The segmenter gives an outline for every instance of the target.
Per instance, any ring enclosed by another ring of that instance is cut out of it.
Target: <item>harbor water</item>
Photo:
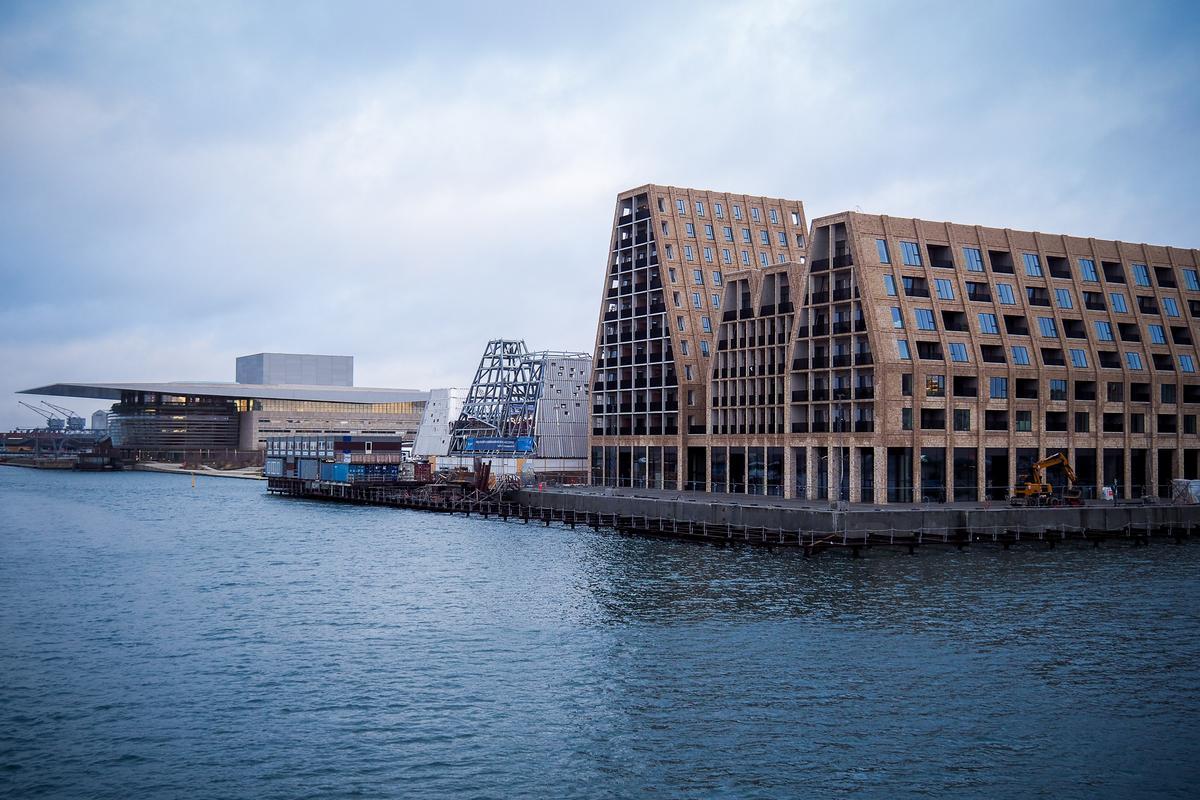
[[[0,796],[72,798],[605,797],[1193,797],[1200,777],[1200,541],[1177,545],[939,550],[910,555],[872,551],[862,558],[653,540],[592,531],[268,497],[261,482],[178,475],[51,473],[0,467]]]

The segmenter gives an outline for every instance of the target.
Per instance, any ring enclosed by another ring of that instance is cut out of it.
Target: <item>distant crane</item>
[[[43,400],[41,403],[51,409],[60,414],[64,414],[66,421],[66,430],[71,431],[81,431],[85,429],[86,424],[86,420],[76,412]]]
[[[40,415],[45,421],[47,429],[53,431],[62,431],[65,427],[65,419],[57,417],[37,406],[32,405],[23,401],[17,401],[22,405]]]

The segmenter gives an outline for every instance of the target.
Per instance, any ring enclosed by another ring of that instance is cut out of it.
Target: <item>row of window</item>
[[[767,208],[769,221],[773,224],[779,224],[781,217],[779,210],[775,208]],[[713,215],[717,218],[724,218],[725,212],[723,202],[713,202]],[[686,215],[688,211],[687,201],[683,199],[676,199],[676,211],[681,215]],[[755,222],[762,222],[762,214],[760,208],[751,206],[749,210],[751,220]],[[706,216],[706,207],[704,201],[694,201],[695,216]],[[740,220],[744,218],[741,206],[737,204],[731,204],[733,220]],[[798,209],[790,212],[791,225],[796,226],[801,225],[801,218]],[[665,204],[664,199],[660,197],[658,203],[660,213],[665,213]]]
[[[924,331],[937,331],[933,308],[914,308],[913,313],[917,329]],[[998,335],[1000,331],[998,315],[988,312],[982,312],[977,315],[980,333]],[[1058,338],[1059,334],[1056,318],[1039,316],[1037,320],[1039,332],[1045,338]],[[1112,325],[1106,320],[1092,320],[1098,341],[1105,342],[1115,341]],[[1150,343],[1164,345],[1168,343],[1165,326],[1157,324],[1148,324],[1147,328],[1150,338]],[[894,329],[904,329],[905,325],[900,307],[891,307],[893,325]],[[1081,329],[1069,338],[1087,338]],[[1070,320],[1068,321],[1082,325],[1082,320]]]
[[[921,408],[920,425],[921,430],[946,430],[946,411],[940,408]],[[1007,410],[987,410],[985,414],[984,429],[990,431],[1009,431],[1009,418]],[[1049,432],[1066,432],[1068,428],[1067,412],[1049,411],[1045,413],[1044,431]],[[1104,413],[1102,417],[1102,431],[1106,433],[1124,433],[1125,415],[1120,413]],[[971,409],[957,408],[952,410],[952,423],[954,432],[966,432],[971,430]],[[1033,410],[1018,410],[1013,411],[1014,431],[1019,432],[1033,432]],[[1180,433],[1177,419],[1174,414],[1164,415],[1160,413],[1157,417],[1157,432],[1162,433]],[[1087,433],[1092,431],[1091,412],[1081,411],[1074,414],[1074,432]],[[1131,412],[1129,416],[1129,433],[1146,433],[1145,414]],[[913,430],[914,417],[912,408],[904,407],[901,411],[901,428],[907,431]],[[1197,434],[1197,415],[1183,415],[1182,433]]]
[[[771,246],[771,238],[768,230],[759,230],[757,238],[760,245]],[[744,226],[741,230],[741,242],[745,244],[752,244],[754,240],[751,229]],[[776,231],[776,239],[779,247],[788,248],[789,244],[787,233],[783,231]],[[710,224],[704,224],[704,238],[709,241],[716,241],[714,226]],[[735,241],[733,228],[729,226],[723,226],[723,240],[731,243]],[[688,221],[685,225],[685,231],[688,238],[697,238],[695,225]],[[804,235],[800,233],[795,233],[796,247],[804,247]],[[669,228],[668,223],[664,221],[661,224],[663,236],[669,236]]]
[[[981,249],[973,247],[962,247],[966,271],[980,273],[984,272],[984,263]],[[922,266],[920,247],[916,242],[900,241],[902,263],[906,266]],[[1043,267],[1040,255],[1036,253],[1022,253],[1025,275],[1032,277],[1044,277]],[[1081,280],[1089,282],[1099,282],[1100,278],[1093,259],[1077,258]],[[1152,286],[1149,266],[1141,263],[1131,263],[1134,285],[1148,287]],[[1185,267],[1182,271],[1186,288],[1191,291],[1200,291],[1200,270]],[[876,239],[877,252],[880,263],[889,265],[891,261],[887,239]],[[952,261],[940,263],[934,266],[954,267]],[[1169,266],[1155,269],[1170,270]]]
[[[965,343],[953,342],[948,344],[951,362],[966,363],[970,361],[968,347]],[[1023,345],[1011,346],[1012,364],[1020,366],[1032,366],[1029,348]],[[1078,368],[1087,368],[1089,364],[1087,351],[1080,349],[1068,349],[1071,365]],[[1189,354],[1178,354],[1177,361],[1181,372],[1193,374],[1196,370],[1195,358]],[[1144,362],[1140,353],[1130,351],[1125,353],[1127,367],[1131,370],[1144,370]],[[902,360],[912,360],[911,348],[907,339],[896,339],[898,356]],[[932,351],[927,355],[933,360],[941,360],[940,347],[936,351]],[[989,359],[990,363],[1003,363],[1002,357]],[[1045,366],[1064,366],[1060,363],[1046,363]],[[1106,368],[1118,368],[1115,363]],[[918,344],[928,344],[936,346],[937,343],[926,343],[922,342]]]
[[[740,261],[743,266],[752,266],[753,255],[751,251],[740,250]],[[684,245],[684,261],[692,262],[696,261],[696,250],[690,245]],[[728,249],[721,249],[721,262],[726,265],[734,264],[732,251]],[[760,266],[765,267],[771,265],[770,254],[761,250],[758,254],[758,259]],[[706,246],[702,250],[704,261],[710,264],[714,263],[714,249]],[[667,244],[666,249],[667,260],[675,260],[673,245]],[[778,253],[776,263],[786,263],[789,259],[786,253]],[[798,260],[803,264],[803,256]]]
[[[1155,298],[1148,296],[1138,296],[1140,310],[1144,313],[1158,313],[1158,303],[1161,302],[1162,313],[1169,317],[1182,318],[1181,309],[1176,299],[1172,297]],[[946,278],[934,278],[934,292],[940,300],[954,301],[956,297],[954,282]],[[901,276],[906,295],[929,296],[924,279],[911,276]],[[991,302],[988,284],[967,282],[968,299],[975,301]],[[1014,285],[1005,283],[996,283],[996,298],[1001,305],[1016,305]],[[1075,309],[1075,300],[1070,288],[1054,288],[1055,304],[1062,309]],[[1119,292],[1110,292],[1109,297],[1113,311],[1119,313],[1129,313],[1129,306],[1126,294]],[[1042,287],[1026,287],[1026,295],[1031,304],[1049,306],[1048,296],[1044,295]],[[1093,310],[1103,310],[1103,294],[1084,291],[1085,306]],[[889,296],[898,296],[896,280],[890,273],[882,276],[885,292]]]

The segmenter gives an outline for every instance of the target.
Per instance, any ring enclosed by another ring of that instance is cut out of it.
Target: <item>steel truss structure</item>
[[[488,342],[458,419],[452,427],[449,454],[508,455],[536,456],[537,452],[538,434],[536,423],[545,385],[545,366],[551,358],[590,358],[586,353],[528,352],[524,341],[496,339]]]

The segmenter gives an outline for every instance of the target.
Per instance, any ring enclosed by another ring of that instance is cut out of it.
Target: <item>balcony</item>
[[[815,291],[811,293],[811,304],[824,304],[829,302],[829,291]]]
[[[864,432],[873,432],[874,430],[873,420],[857,420],[854,424],[854,431],[859,433]]]
[[[791,393],[791,402],[808,402],[808,389],[803,389],[801,390],[793,390]]]
[[[833,268],[841,268],[851,266],[853,265],[852,255],[848,252],[834,256],[832,260],[832,264]]]
[[[855,388],[855,399],[863,400],[864,399],[873,399],[875,395],[874,388],[873,386],[860,386]]]
[[[812,259],[809,263],[811,273],[812,272],[828,271],[830,264],[830,259],[826,258],[821,258],[819,259]]]

